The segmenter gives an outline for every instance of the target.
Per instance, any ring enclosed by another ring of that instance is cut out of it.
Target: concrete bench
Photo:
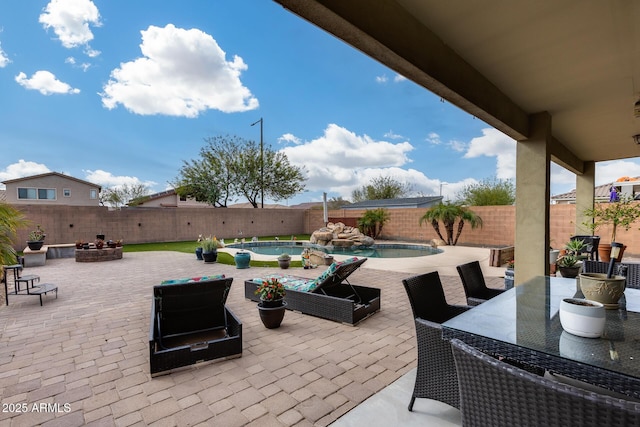
[[[39,266],[44,266],[46,262],[48,246],[44,246],[39,250],[32,250],[27,247],[23,250],[23,258],[25,267]]]

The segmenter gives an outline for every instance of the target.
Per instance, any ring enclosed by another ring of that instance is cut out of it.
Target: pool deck
[[[410,306],[401,281],[411,275],[439,270],[449,303],[464,304],[464,293],[454,265],[480,259],[490,287],[503,285],[497,269],[487,268],[489,249],[453,247],[438,255],[406,259],[370,259],[350,277],[351,283],[382,289],[382,310],[355,327],[288,311],[280,328],[272,330],[264,329],[254,303],[244,299],[243,281],[271,272],[274,268],[237,269],[233,266],[198,262],[195,255],[172,252],[125,253],[122,260],[92,263],[77,263],[72,259],[50,259],[45,266],[25,268],[24,274],[38,274],[44,282],[58,284],[58,296],[44,295],[42,307],[37,297],[9,295],[9,305],[0,308],[0,397],[7,410],[0,413],[0,425],[84,426],[181,426],[194,425],[249,426],[406,425],[460,425],[459,411],[439,402],[417,399],[414,413],[406,411],[416,364],[415,331]],[[166,376],[149,377],[149,327],[153,285],[165,279],[220,274],[235,278],[226,304],[243,322],[243,357],[185,367]],[[307,277],[317,277],[324,269],[305,270],[298,267],[287,272]]]

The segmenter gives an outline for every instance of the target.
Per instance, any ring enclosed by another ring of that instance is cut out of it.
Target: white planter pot
[[[559,256],[559,250],[550,250],[549,253],[549,264],[555,264]]]
[[[597,338],[601,336],[604,330],[605,322],[605,308],[603,304],[596,301],[574,298],[566,298],[561,301],[559,310],[560,320],[562,326],[564,330],[574,335],[589,338]]]

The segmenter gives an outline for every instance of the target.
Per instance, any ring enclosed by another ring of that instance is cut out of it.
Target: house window
[[[63,189],[63,196],[66,197],[71,197],[71,190],[69,189]]]
[[[56,198],[56,190],[54,189],[38,189],[38,199],[43,200],[55,200]]]
[[[18,199],[23,200],[56,200],[56,189],[22,188],[18,188]]]
[[[95,189],[90,189],[90,199],[96,199],[97,197],[97,190]]]
[[[33,188],[18,188],[18,199],[37,199],[37,189]]]

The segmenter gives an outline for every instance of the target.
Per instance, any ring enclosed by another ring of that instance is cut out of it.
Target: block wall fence
[[[127,208],[120,210],[109,210],[104,207],[50,206],[22,205],[18,207],[33,226],[19,231],[15,244],[16,251],[24,249],[29,231],[39,223],[46,231],[48,244],[72,243],[79,239],[92,242],[97,234],[105,234],[106,239],[123,239],[125,244],[167,241],[181,241],[196,240],[199,234],[216,236],[227,240],[242,236],[248,239],[254,236],[279,235],[310,233],[323,226],[323,213],[322,209],[302,210],[295,209],[177,208]],[[458,241],[459,245],[490,247],[513,246],[515,239],[515,206],[487,206],[471,208],[483,219],[483,227],[474,229],[467,223]],[[423,209],[389,209],[390,220],[383,228],[381,239],[415,242],[427,242],[437,236],[430,224],[419,225],[419,219],[427,210]],[[575,227],[575,205],[550,205],[550,230],[552,247],[561,248],[573,234],[591,234],[585,227]],[[618,230],[618,241],[627,244],[626,254],[640,255],[640,222],[628,231]],[[344,218],[355,219],[363,214],[364,210],[330,210],[329,217],[334,222]],[[611,230],[604,228],[595,233],[602,236],[602,242],[609,242]]]

